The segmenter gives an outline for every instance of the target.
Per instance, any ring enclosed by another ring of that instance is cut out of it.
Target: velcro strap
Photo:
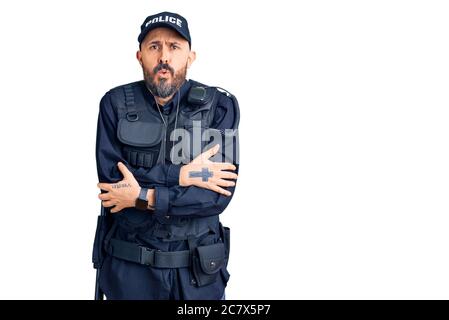
[[[135,102],[133,89],[131,85],[125,85],[124,87],[125,101],[125,105],[127,110],[126,117],[129,121],[137,121],[139,118],[137,113],[137,109],[135,105]]]
[[[117,258],[157,268],[173,268],[190,267],[190,254],[189,250],[168,252],[165,252],[141,246],[137,244],[115,239],[110,239],[110,254]]]

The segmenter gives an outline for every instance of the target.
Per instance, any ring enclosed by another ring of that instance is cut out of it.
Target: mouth
[[[170,75],[170,71],[166,69],[162,69],[158,71],[157,74],[160,75],[165,75],[163,76],[167,75]]]

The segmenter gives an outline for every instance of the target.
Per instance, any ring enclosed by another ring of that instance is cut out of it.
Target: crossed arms
[[[158,164],[151,168],[134,168],[125,161],[121,149],[121,144],[116,137],[117,115],[108,93],[101,99],[97,131],[96,157],[99,182],[98,187],[106,192],[99,195],[105,207],[110,208],[112,213],[135,206],[135,201],[140,191],[141,186],[149,187],[148,198],[149,204],[154,207],[152,214],[163,216],[167,215],[196,216],[206,216],[220,214],[230,202],[235,188],[235,182],[237,178],[238,166],[235,161],[229,162],[213,162],[208,159],[219,151],[219,146],[210,149],[199,156],[186,165],[164,164]],[[233,108],[225,105],[231,101],[222,101],[221,112],[212,126],[217,129],[229,129],[233,121]]]

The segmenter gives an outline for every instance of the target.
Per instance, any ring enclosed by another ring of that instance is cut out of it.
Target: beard
[[[144,76],[144,80],[148,89],[149,89],[152,94],[161,98],[166,98],[170,96],[176,92],[181,86],[184,82],[186,78],[187,69],[187,65],[181,69],[176,72],[172,67],[167,64],[159,64],[152,70],[148,69],[143,65],[142,67]],[[169,71],[172,77],[172,81],[170,83],[170,79],[164,77],[160,77],[156,74],[163,69],[165,69]],[[159,81],[156,81],[157,76]]]

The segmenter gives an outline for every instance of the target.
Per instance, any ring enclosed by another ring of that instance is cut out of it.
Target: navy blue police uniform
[[[221,145],[220,152],[211,160],[235,163],[238,173],[238,136],[239,110],[237,101],[233,95],[224,90],[208,86],[192,80],[186,80],[169,102],[162,106],[158,106],[143,80],[112,88],[101,98],[97,130],[96,155],[99,182],[114,183],[124,179],[116,164],[122,161],[132,173],[142,188],[155,188],[154,210],[143,211],[136,208],[127,208],[111,214],[108,208],[102,208],[104,214],[98,224],[95,239],[93,257],[94,267],[98,269],[97,288],[109,299],[222,299],[230,275],[227,269],[230,245],[230,230],[221,224],[219,216],[233,199],[210,190],[194,186],[184,187],[178,185],[181,166],[217,143]],[[140,43],[150,28],[175,24],[173,28],[190,41],[186,20],[178,15],[166,12],[146,18],[139,39]],[[192,145],[196,142],[184,136],[192,137],[196,128],[202,135],[199,150]],[[178,150],[172,147],[181,142],[182,148]],[[233,195],[236,187],[226,187]],[[177,129],[181,133],[173,136]]]

